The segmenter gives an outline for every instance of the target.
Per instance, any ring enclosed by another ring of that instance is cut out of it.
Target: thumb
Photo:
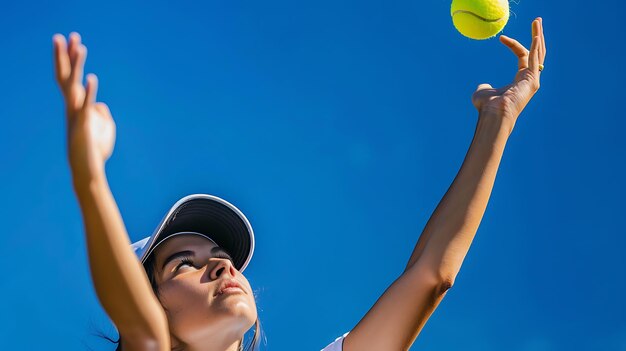
[[[482,83],[484,84],[479,84],[476,90],[477,91],[479,91],[487,89],[493,89],[493,88],[490,84],[486,83]]]
[[[111,114],[110,110],[107,104],[103,102],[98,102],[95,104],[95,108],[102,114],[106,116],[110,116]]]
[[[478,85],[475,92],[472,95],[472,102],[475,107],[480,110],[481,107],[485,99],[486,100],[491,95],[493,95],[494,90],[492,86],[491,85],[487,83],[483,83]]]

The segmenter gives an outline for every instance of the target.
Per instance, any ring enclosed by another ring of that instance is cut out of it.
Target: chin
[[[230,303],[219,306],[212,306],[213,313],[231,317],[243,320],[250,320],[255,321],[257,317],[257,312],[255,304],[251,304],[247,301],[234,301]]]

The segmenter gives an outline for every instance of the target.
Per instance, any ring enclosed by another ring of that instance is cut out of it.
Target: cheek
[[[204,312],[210,303],[210,292],[207,285],[201,284],[192,277],[186,279],[182,278],[171,280],[160,286],[159,293],[161,302],[166,309],[170,317],[175,317],[180,314],[187,314],[191,311]]]
[[[172,333],[178,338],[185,341],[192,340],[208,326],[212,324],[211,318],[212,312],[210,294],[207,286],[199,283],[195,280],[182,278],[174,281],[169,281],[161,286],[159,292],[159,297],[167,315],[169,327]]]
[[[245,295],[245,299],[247,302],[247,306],[250,311],[256,316],[257,311],[256,310],[256,303],[253,290],[247,279],[243,278],[245,279],[239,281],[245,284],[247,294]]]

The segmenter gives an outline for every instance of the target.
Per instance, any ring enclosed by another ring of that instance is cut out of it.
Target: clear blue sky
[[[146,2],[5,2],[0,17],[2,82],[0,92],[1,217],[5,232],[0,237],[0,261],[4,270],[0,283],[0,333],[6,350],[112,350],[112,346],[89,334],[98,329],[116,336],[95,295],[88,268],[82,220],[72,186],[65,149],[65,121],[63,101],[53,78],[51,35],[79,31],[89,50],[85,73],[94,72],[100,78],[99,99],[110,106],[117,125],[117,142],[106,172],[132,241],[150,234],[167,209],[179,198],[190,193],[211,193],[227,199],[245,212],[256,231],[257,247],[246,275],[257,292],[259,313],[267,338],[266,350],[318,350],[353,327],[403,269],[424,226],[459,169],[473,135],[477,114],[469,98],[478,84],[507,85],[516,73],[516,57],[497,40],[473,41],[461,36],[451,24],[448,1],[268,1]],[[548,351],[565,350],[626,350],[626,237],[624,227],[625,169],[624,66],[623,2],[609,1],[595,7],[583,2],[527,1],[511,2],[513,14],[504,32],[529,46],[531,20],[543,16],[548,53],[540,90],[520,117],[508,143],[485,216],[455,284],[419,336],[412,350]]]

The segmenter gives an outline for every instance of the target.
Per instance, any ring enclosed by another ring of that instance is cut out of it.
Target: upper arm
[[[125,351],[159,351],[170,350],[170,344],[167,317],[160,304],[154,300],[147,298],[143,304],[130,306],[127,311],[116,314],[117,318],[111,318],[119,332],[121,348]],[[121,315],[125,318],[120,319]]]
[[[112,281],[107,284],[98,283],[97,294],[101,301],[109,302],[103,305],[105,310],[117,329],[121,340],[120,344],[124,351],[170,350],[169,331],[167,317],[163,308],[151,287],[147,276],[140,264],[136,259],[128,264],[123,281],[119,282]]]
[[[373,306],[344,339],[343,351],[387,350],[391,351],[408,350],[429,318],[443,298],[450,285],[443,284],[441,280],[433,270],[417,261],[414,265],[407,270],[389,286]]]
[[[108,281],[104,283],[100,281],[94,284],[98,285],[97,294],[107,314],[117,329],[120,336],[120,345],[124,351],[146,351],[151,350],[170,351],[169,331],[167,317],[164,309],[153,291],[148,278],[139,261],[135,259],[127,263],[123,281]],[[115,269],[114,265],[111,269]]]
[[[133,251],[121,216],[107,182],[106,177],[102,176],[84,183],[78,182],[75,185],[84,219],[90,271],[96,294],[102,306],[118,330],[119,334],[133,345],[151,344],[157,341],[161,350],[169,350],[169,331],[165,312],[153,290],[146,272],[144,268]]]

